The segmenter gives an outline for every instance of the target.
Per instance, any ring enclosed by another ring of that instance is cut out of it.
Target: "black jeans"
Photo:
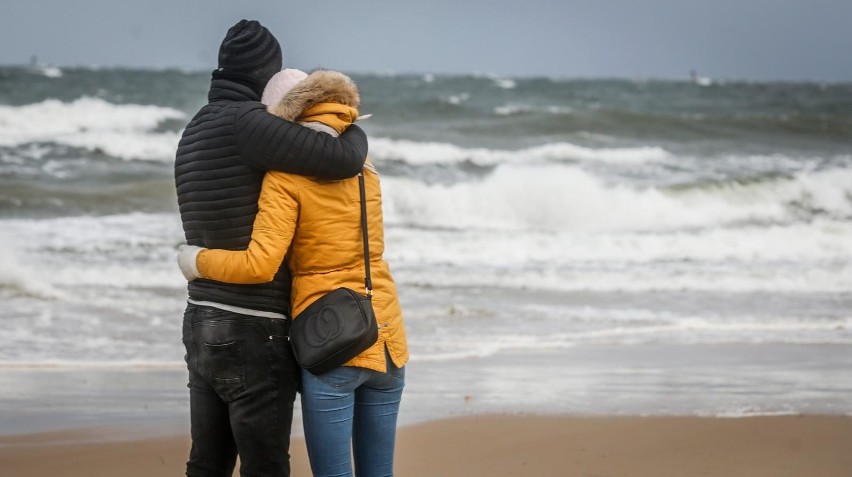
[[[184,315],[183,334],[189,377],[192,446],[186,472],[188,477],[231,477],[238,452],[240,459],[240,475],[244,477],[290,476],[289,445],[294,402],[301,375],[287,341],[288,324],[286,320],[248,316],[205,306],[189,304]]]

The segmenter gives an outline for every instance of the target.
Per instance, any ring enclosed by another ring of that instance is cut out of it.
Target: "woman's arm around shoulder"
[[[196,265],[199,275],[203,278],[229,283],[246,284],[264,283],[272,281],[282,263],[294,235],[297,222],[299,205],[292,182],[286,174],[272,171],[265,175],[258,204],[258,208],[249,245],[245,251],[231,251],[215,249],[205,249],[198,253]]]

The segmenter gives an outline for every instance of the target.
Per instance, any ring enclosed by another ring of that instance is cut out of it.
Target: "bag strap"
[[[365,182],[363,171],[358,174],[360,198],[361,216],[362,239],[364,252],[365,272],[365,284],[366,296],[372,299],[373,289],[371,278],[369,246],[367,219]]]

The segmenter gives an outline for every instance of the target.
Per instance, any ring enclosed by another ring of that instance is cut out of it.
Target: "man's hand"
[[[188,282],[201,277],[196,262],[197,256],[199,252],[206,249],[200,247],[183,244],[178,247],[177,261],[182,273]]]

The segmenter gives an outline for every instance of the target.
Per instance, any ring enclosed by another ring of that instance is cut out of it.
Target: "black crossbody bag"
[[[362,171],[359,175],[362,238],[364,254],[366,296],[346,287],[339,288],[324,295],[312,303],[290,322],[290,342],[298,364],[313,374],[322,374],[342,365],[372,346],[378,340],[378,327],[371,301],[373,289],[371,279],[364,175]]]

